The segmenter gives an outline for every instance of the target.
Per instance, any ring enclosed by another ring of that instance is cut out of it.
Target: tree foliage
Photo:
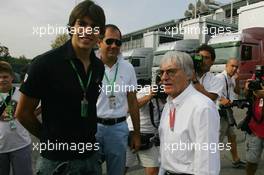
[[[54,50],[54,48],[58,48],[59,47],[65,43],[69,40],[69,38],[68,34],[64,33],[66,34],[62,34],[58,35],[57,36],[53,42],[52,42],[51,46]]]
[[[6,57],[10,55],[9,52],[9,51],[8,47],[4,46],[0,44],[0,57]]]

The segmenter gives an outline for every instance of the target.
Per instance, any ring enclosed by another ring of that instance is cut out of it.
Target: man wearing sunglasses
[[[127,111],[129,110],[133,124],[134,132],[132,139],[131,149],[136,151],[140,148],[139,112],[135,89],[137,85],[136,75],[133,66],[119,55],[122,42],[121,41],[121,32],[117,26],[110,24],[106,26],[106,30],[104,36],[100,40],[98,44],[99,46],[99,52],[101,59],[105,65],[105,71],[101,93],[98,99],[97,105],[98,119],[98,131],[96,135],[97,140],[100,144],[100,151],[103,162],[105,159],[107,166],[107,175],[121,175],[125,172],[126,152],[128,136],[128,127],[126,121]]]
[[[197,90],[205,95],[215,102],[216,102],[216,100],[221,94],[223,87],[223,86],[214,75],[210,71],[211,66],[214,64],[215,57],[215,53],[214,49],[211,46],[204,44],[197,48],[197,54],[201,56],[202,58],[202,62],[197,72],[195,72],[193,79],[193,84],[194,86]]]

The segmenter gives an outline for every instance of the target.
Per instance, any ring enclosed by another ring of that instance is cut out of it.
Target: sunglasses
[[[158,70],[157,73],[159,77],[162,77],[165,72],[169,77],[174,77],[175,73],[176,75],[177,69],[169,69],[167,70]]]
[[[116,46],[120,47],[122,45],[122,41],[117,39],[113,39],[109,38],[110,39],[106,39],[105,42],[107,45],[112,45],[114,42]]]

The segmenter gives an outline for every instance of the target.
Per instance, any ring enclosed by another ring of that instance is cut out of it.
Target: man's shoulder
[[[55,61],[64,57],[67,52],[66,46],[64,44],[63,46],[50,50],[46,52],[35,57],[32,62],[35,63],[42,63],[40,64],[48,63],[54,61]]]
[[[132,65],[129,61],[123,59],[125,58],[122,57],[117,58],[119,59],[119,62],[118,62],[120,66],[124,67],[122,68],[130,69],[134,69]]]
[[[223,83],[224,78],[223,74],[217,75],[214,74],[210,72],[207,72],[206,76],[205,77],[206,81],[205,82],[207,86],[211,86],[213,87],[217,86],[221,87]]]
[[[94,63],[96,67],[101,68],[103,71],[104,69],[104,65],[101,59],[100,59],[95,55],[93,58]]]
[[[215,75],[214,79],[216,80],[220,80],[221,81],[225,80],[225,73],[223,72],[220,73]]]
[[[205,76],[209,79],[215,79],[216,77],[216,75],[215,74],[211,72],[207,72]]]
[[[210,98],[196,90],[195,88],[192,93],[193,94],[189,96],[188,100],[190,103],[191,104],[195,106],[196,105],[202,107],[207,107],[208,105],[211,106],[211,105],[215,106],[215,104]]]

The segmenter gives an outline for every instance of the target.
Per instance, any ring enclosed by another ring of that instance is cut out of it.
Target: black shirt
[[[93,149],[97,150],[99,146],[95,146],[95,134],[97,130],[96,117],[97,119],[96,107],[97,97],[98,99],[102,79],[104,74],[104,66],[101,60],[96,57],[93,50],[92,51],[90,56],[91,62],[89,69],[92,69],[92,75],[89,87],[86,92],[86,98],[88,101],[88,117],[85,118],[81,117],[81,101],[83,98],[83,92],[76,73],[70,64],[70,60],[72,60],[76,67],[81,78],[84,82],[88,82],[88,76],[85,71],[84,67],[80,60],[76,58],[71,42],[71,39],[67,43],[60,47],[38,56],[33,60],[24,83],[21,86],[20,91],[27,96],[39,99],[41,100],[42,116],[42,124],[40,134],[40,143],[46,143],[46,147],[48,148],[48,142],[57,149],[51,150],[45,150],[40,154],[45,158],[53,160],[67,160],[87,158],[95,152],[91,149],[91,143]],[[59,147],[59,142],[62,145]],[[88,144],[88,149],[85,148]]]

